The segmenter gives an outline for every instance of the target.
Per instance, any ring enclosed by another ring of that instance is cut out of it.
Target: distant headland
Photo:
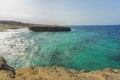
[[[55,25],[51,25],[41,24],[37,24],[25,23],[14,21],[0,21],[0,31],[4,31],[8,29],[14,29],[27,28],[32,31],[37,32],[50,31],[48,32],[52,31],[50,32],[63,31],[71,31],[71,29],[72,28],[63,26]]]

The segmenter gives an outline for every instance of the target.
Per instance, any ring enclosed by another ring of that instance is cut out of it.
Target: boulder
[[[7,70],[10,75],[10,77],[14,78],[16,73],[15,74],[15,69],[7,64],[5,58],[1,56],[0,57],[0,70],[4,70],[6,72]]]

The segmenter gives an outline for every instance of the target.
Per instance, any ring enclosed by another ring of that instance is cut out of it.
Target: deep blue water
[[[3,39],[1,36],[0,41],[0,55],[4,56],[8,61],[8,65],[9,64],[16,68],[19,68],[31,66],[62,66],[66,68],[74,69],[79,70],[83,69],[90,70],[97,70],[109,67],[111,68],[115,68],[120,69],[120,26],[118,25],[111,25],[107,26],[101,25],[102,26],[97,26],[93,25],[95,26],[70,26],[72,29],[72,31],[68,32],[28,32],[8,32],[0,33],[1,35],[4,34],[6,34]]]

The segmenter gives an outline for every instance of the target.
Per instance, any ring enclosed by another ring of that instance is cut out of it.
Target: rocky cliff
[[[120,80],[120,70],[107,68],[103,70],[92,71],[90,72],[84,70],[78,71],[71,69],[66,69],[62,67],[54,67],[56,66],[50,67],[30,67],[16,70],[7,64],[6,59],[5,61],[4,57],[0,56],[0,80]]]
[[[0,70],[0,80],[120,80],[120,70],[107,68],[106,69],[94,71],[88,72],[84,70],[78,71],[71,69],[66,69],[62,67],[27,67],[29,68],[25,68],[16,70],[16,74],[15,77],[11,77],[14,75],[9,71],[5,70]]]

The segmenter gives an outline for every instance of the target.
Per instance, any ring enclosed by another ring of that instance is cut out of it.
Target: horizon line
[[[43,24],[48,25],[54,25],[67,26],[108,26],[112,25],[116,26],[120,25],[120,24],[53,24],[41,23],[33,23],[35,22],[31,23],[33,22],[28,22],[17,20],[0,20],[1,21],[9,21],[13,22],[11,21],[16,22],[20,22],[26,24],[41,24],[45,25]]]

